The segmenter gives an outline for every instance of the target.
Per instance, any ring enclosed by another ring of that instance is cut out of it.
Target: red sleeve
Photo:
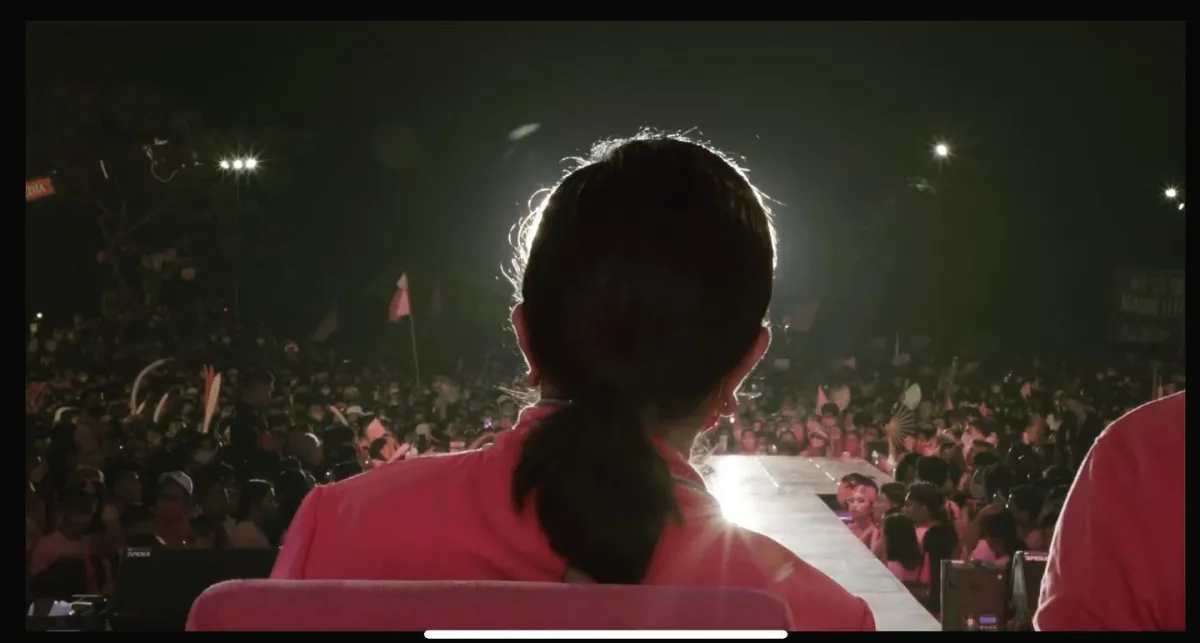
[[[1145,620],[1144,598],[1139,596],[1138,588],[1154,587],[1153,580],[1146,577],[1152,570],[1140,553],[1144,547],[1145,524],[1137,494],[1139,487],[1130,474],[1133,467],[1121,454],[1121,445],[1110,432],[1099,439],[1084,460],[1064,505],[1053,538],[1034,623],[1039,631],[1133,631],[1158,629]]]
[[[316,529],[316,524],[319,513],[320,494],[324,491],[320,486],[307,495],[293,519],[288,529],[286,538],[271,573],[271,579],[306,579],[306,568],[309,552]]]
[[[863,631],[872,632],[876,631],[876,624],[874,620],[873,613],[865,601],[860,598],[858,600],[861,607],[862,617],[862,621],[858,631]]]

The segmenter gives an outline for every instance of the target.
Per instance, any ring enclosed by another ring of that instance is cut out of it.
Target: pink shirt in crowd
[[[554,409],[548,406],[525,408],[515,429],[501,433],[490,449],[394,463],[335,484],[319,487],[307,496],[293,522],[272,574],[272,578],[398,580],[511,580],[557,582],[567,577],[567,563],[552,551],[531,507],[517,515],[512,504],[510,480],[520,454],[521,443],[531,426]],[[787,601],[798,630],[874,631],[876,623],[866,603],[771,539],[725,520],[714,498],[706,492],[703,480],[679,452],[660,444],[660,451],[676,479],[676,498],[684,518],[682,524],[668,523],[647,574],[644,584],[688,586],[729,586],[764,589]]]
[[[911,570],[906,569],[899,561],[888,561],[886,564],[887,568],[902,582],[919,582],[921,579],[922,567],[920,566]]]
[[[1041,631],[1182,631],[1186,630],[1185,569],[1185,438],[1186,416],[1185,393],[1179,393],[1137,408],[1108,427],[1099,437],[1084,460],[1065,503],[1053,537],[1034,625]]]

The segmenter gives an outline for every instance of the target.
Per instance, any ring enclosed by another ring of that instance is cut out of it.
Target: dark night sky
[[[832,221],[865,219],[919,174],[931,172],[927,147],[939,135],[949,139],[958,155],[944,173],[954,308],[964,329],[991,330],[1024,323],[1052,308],[1062,324],[1098,323],[1114,265],[1182,265],[1182,217],[1159,199],[1163,186],[1184,180],[1184,23],[1023,24],[615,23],[391,23],[191,24],[28,25],[27,82],[65,75],[155,85],[221,123],[299,127],[319,133],[318,154],[304,162],[309,177],[293,193],[297,223],[325,245],[326,290],[386,267],[463,265],[494,272],[505,250],[502,238],[529,192],[559,177],[558,159],[580,151],[598,137],[630,133],[642,125],[674,130],[696,128],[713,144],[745,158],[753,179],[776,200],[782,239],[780,296],[787,300],[853,287],[866,293],[903,288],[886,278],[897,266],[924,261],[918,248],[900,248],[853,284],[831,283],[824,265],[835,250],[821,233]],[[504,164],[507,131],[529,121],[544,125]],[[852,318],[897,315],[865,294],[843,314]],[[381,147],[406,164],[401,172],[380,162]]]

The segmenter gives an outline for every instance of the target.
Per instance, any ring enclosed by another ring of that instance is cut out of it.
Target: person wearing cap
[[[154,532],[156,539],[162,546],[171,549],[189,547],[191,534],[190,519],[192,511],[193,482],[187,474],[181,471],[172,471],[160,475],[157,480],[157,491],[154,509]]]

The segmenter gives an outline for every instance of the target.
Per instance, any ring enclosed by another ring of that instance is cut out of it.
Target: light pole
[[[234,246],[234,276],[233,281],[234,293],[233,302],[234,318],[240,321],[240,185],[242,174],[254,172],[258,165],[257,159],[250,157],[235,157],[230,159],[223,159],[219,161],[218,165],[221,170],[227,172],[232,172],[234,176],[235,191]]]
[[[943,165],[953,157],[953,150],[947,141],[937,141],[932,147],[932,156],[937,172],[932,197],[934,201],[935,233],[936,247],[934,252],[937,259],[934,266],[937,273],[935,277],[935,332],[938,342],[944,345],[948,344],[945,334],[944,311],[946,260],[942,250],[947,247],[945,238],[944,201],[942,178]]]

